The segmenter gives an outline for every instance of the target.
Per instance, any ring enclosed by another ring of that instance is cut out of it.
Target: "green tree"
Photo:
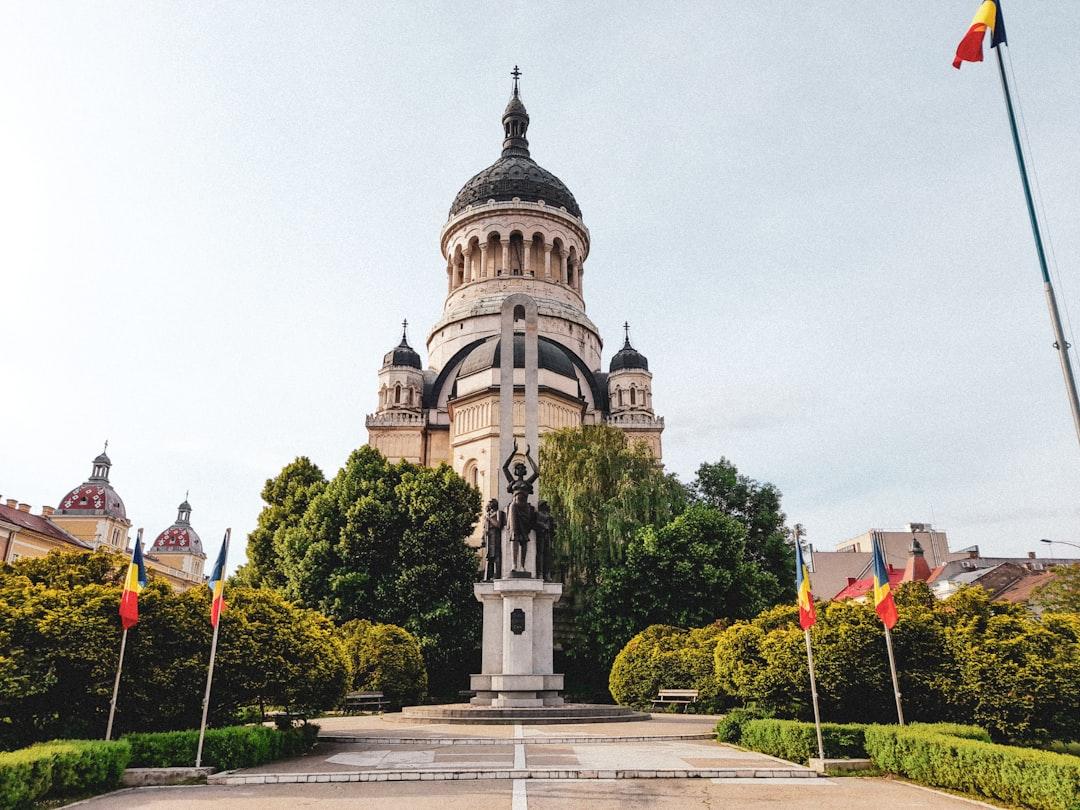
[[[618,703],[647,710],[660,689],[696,689],[700,692],[694,708],[707,711],[718,708],[718,690],[714,672],[713,653],[717,638],[722,629],[722,624],[714,624],[702,628],[689,630],[663,625],[652,625],[633,637],[616,657],[610,673],[609,690]]]
[[[1032,595],[1031,602],[1047,612],[1080,614],[1080,564],[1074,564],[1053,567],[1054,578],[1037,588]]]
[[[545,434],[540,450],[540,498],[548,502],[557,521],[555,544],[558,564],[568,582],[593,582],[602,565],[620,559],[625,546],[636,531],[643,526],[666,523],[684,508],[686,491],[674,476],[665,474],[644,443],[631,444],[621,430],[605,425],[587,425],[579,428],[565,428]]]
[[[603,567],[595,590],[582,617],[586,633],[606,664],[633,635],[651,624],[667,624],[685,627],[701,626],[718,618],[749,618],[774,602],[780,591],[777,579],[748,557],[744,526],[716,509],[699,503],[657,530],[649,526],[639,530],[630,542],[621,561],[614,561]]]
[[[340,631],[352,663],[353,673],[352,689],[362,691],[381,691],[392,706],[410,705],[422,702],[427,697],[428,679],[419,642],[412,634],[400,627],[387,624],[374,624],[365,620],[353,620],[341,627]]]
[[[479,642],[480,610],[472,591],[478,568],[476,553],[465,542],[479,516],[480,494],[445,464],[433,469],[404,462],[390,464],[375,448],[363,447],[353,452],[343,468],[310,503],[300,523],[285,530],[281,549],[287,596],[342,623],[357,618],[404,627],[420,641],[433,690],[440,695],[451,695],[464,686],[466,673],[474,666]]]
[[[781,493],[773,484],[760,482],[739,473],[735,465],[725,457],[718,462],[702,464],[698,469],[696,477],[689,489],[694,502],[712,506],[742,523],[746,530],[748,556],[777,578],[784,597],[794,595],[794,549],[787,539],[784,514],[781,508]]]
[[[287,581],[281,562],[285,531],[299,524],[311,501],[325,488],[326,480],[322,471],[305,456],[300,456],[284,467],[276,477],[267,480],[261,492],[265,505],[258,518],[257,527],[248,535],[247,550],[247,562],[239,568],[235,576],[238,583],[255,587],[263,585],[282,589]]]
[[[0,741],[0,746],[13,747],[38,740],[61,737],[96,737],[104,732],[121,637],[118,609],[121,588],[112,583],[113,566],[103,566],[98,555],[54,552],[44,559],[26,560],[0,568]],[[349,661],[328,620],[311,611],[292,606],[272,591],[233,587],[226,590],[227,609],[222,618],[210,721],[223,723],[247,707],[277,705],[313,709],[337,706],[349,680]],[[198,723],[210,648],[209,591],[200,587],[176,594],[162,581],[152,581],[139,597],[140,621],[129,633],[117,718],[117,732],[190,728]],[[88,581],[89,572],[99,571],[108,584]]]

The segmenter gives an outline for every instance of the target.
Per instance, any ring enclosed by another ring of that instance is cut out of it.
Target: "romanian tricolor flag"
[[[227,530],[222,546],[214,566],[208,585],[212,594],[211,621],[212,626],[217,627],[220,616],[226,605],[223,596],[227,552],[230,532]]]
[[[816,610],[814,605],[809,574],[809,570],[804,561],[800,542],[796,539],[795,545],[796,561],[796,583],[800,625],[805,631],[816,623]]]
[[[872,560],[874,600],[875,610],[887,628],[891,629],[895,624],[898,617],[895,603],[889,580],[888,570],[880,544],[875,537],[873,544],[873,553]]]
[[[119,610],[123,628],[127,630],[136,625],[138,621],[138,594],[148,583],[147,575],[141,547],[142,530],[140,528],[124,581],[124,585]]]
[[[991,47],[995,48],[1002,44],[1007,44],[1005,28],[1001,8],[1000,0],[984,0],[977,11],[970,27],[958,46],[953,64],[955,68],[959,69],[963,61],[976,62],[983,61],[983,43],[987,29],[991,32]]]

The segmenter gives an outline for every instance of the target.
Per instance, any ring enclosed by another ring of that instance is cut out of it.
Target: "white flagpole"
[[[197,768],[201,767],[201,763],[211,689],[220,622],[220,613],[218,621],[214,626],[207,678],[202,707],[202,714],[195,766]],[[226,529],[224,544],[225,549],[222,558],[223,562],[221,576],[225,578],[225,567],[224,563],[227,558],[227,552],[231,529]]]
[[[815,725],[819,757],[823,762],[825,757],[824,750],[819,709],[818,697],[812,652],[810,634],[809,628],[805,628],[804,632],[807,655]]]
[[[110,740],[112,731],[124,658],[128,628],[124,627],[123,631],[116,675],[115,677],[105,738],[106,742]],[[139,528],[137,531],[136,546],[141,546],[143,533],[143,529]],[[132,560],[134,559],[134,551],[133,549]],[[125,570],[125,584],[127,573]],[[131,562],[129,559],[129,571]]]
[[[905,725],[902,707],[901,694],[899,687],[890,629],[885,625],[885,636],[893,686],[898,717],[899,725]]]
[[[114,683],[105,739],[106,741],[110,741],[112,731],[120,681],[125,651],[128,629],[124,627],[119,656],[119,660]]]

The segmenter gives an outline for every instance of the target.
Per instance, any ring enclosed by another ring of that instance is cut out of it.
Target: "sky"
[[[951,58],[978,4],[975,0],[874,3],[496,3],[64,2],[0,1],[0,344],[0,498],[53,506],[87,475],[107,438],[114,485],[150,539],[168,526],[189,489],[194,524],[213,558],[227,526],[240,540],[256,525],[263,482],[300,454],[332,474],[367,437],[363,418],[376,407],[376,371],[407,316],[412,344],[420,350],[446,295],[438,235],[458,188],[498,157],[511,67],[520,64],[532,156],[571,187],[591,232],[585,303],[606,340],[604,363],[619,348],[624,319],[654,372],[654,406],[666,419],[664,462],[687,481],[700,463],[729,457],[742,472],[781,489],[785,511],[820,549],[868,530],[931,521],[957,548],[974,544],[992,555],[1044,554],[1039,537],[1080,543],[1080,457],[1050,327],[994,60],[953,70]],[[1080,3],[1007,3],[1010,53],[1062,314],[1080,318],[1080,48]],[[243,561],[236,541],[230,567]]]

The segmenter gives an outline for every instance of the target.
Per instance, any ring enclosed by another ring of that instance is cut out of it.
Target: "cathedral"
[[[502,118],[504,139],[500,158],[470,179],[455,196],[439,240],[448,285],[441,318],[427,332],[427,367],[402,333],[401,342],[385,355],[378,376],[378,408],[366,421],[369,443],[389,458],[433,466],[445,462],[480,490],[485,500],[497,496],[501,487],[499,450],[500,312],[506,296],[523,292],[538,303],[539,432],[587,424],[608,424],[625,432],[631,442],[644,442],[659,461],[664,421],[653,410],[652,377],[646,357],[631,346],[628,326],[622,346],[603,371],[601,337],[585,308],[586,261],[590,252],[590,236],[577,202],[565,183],[533,160],[527,138],[529,117],[519,91],[516,67],[513,92]],[[514,424],[517,435],[523,435],[524,334],[515,334],[512,348],[515,382]]]

